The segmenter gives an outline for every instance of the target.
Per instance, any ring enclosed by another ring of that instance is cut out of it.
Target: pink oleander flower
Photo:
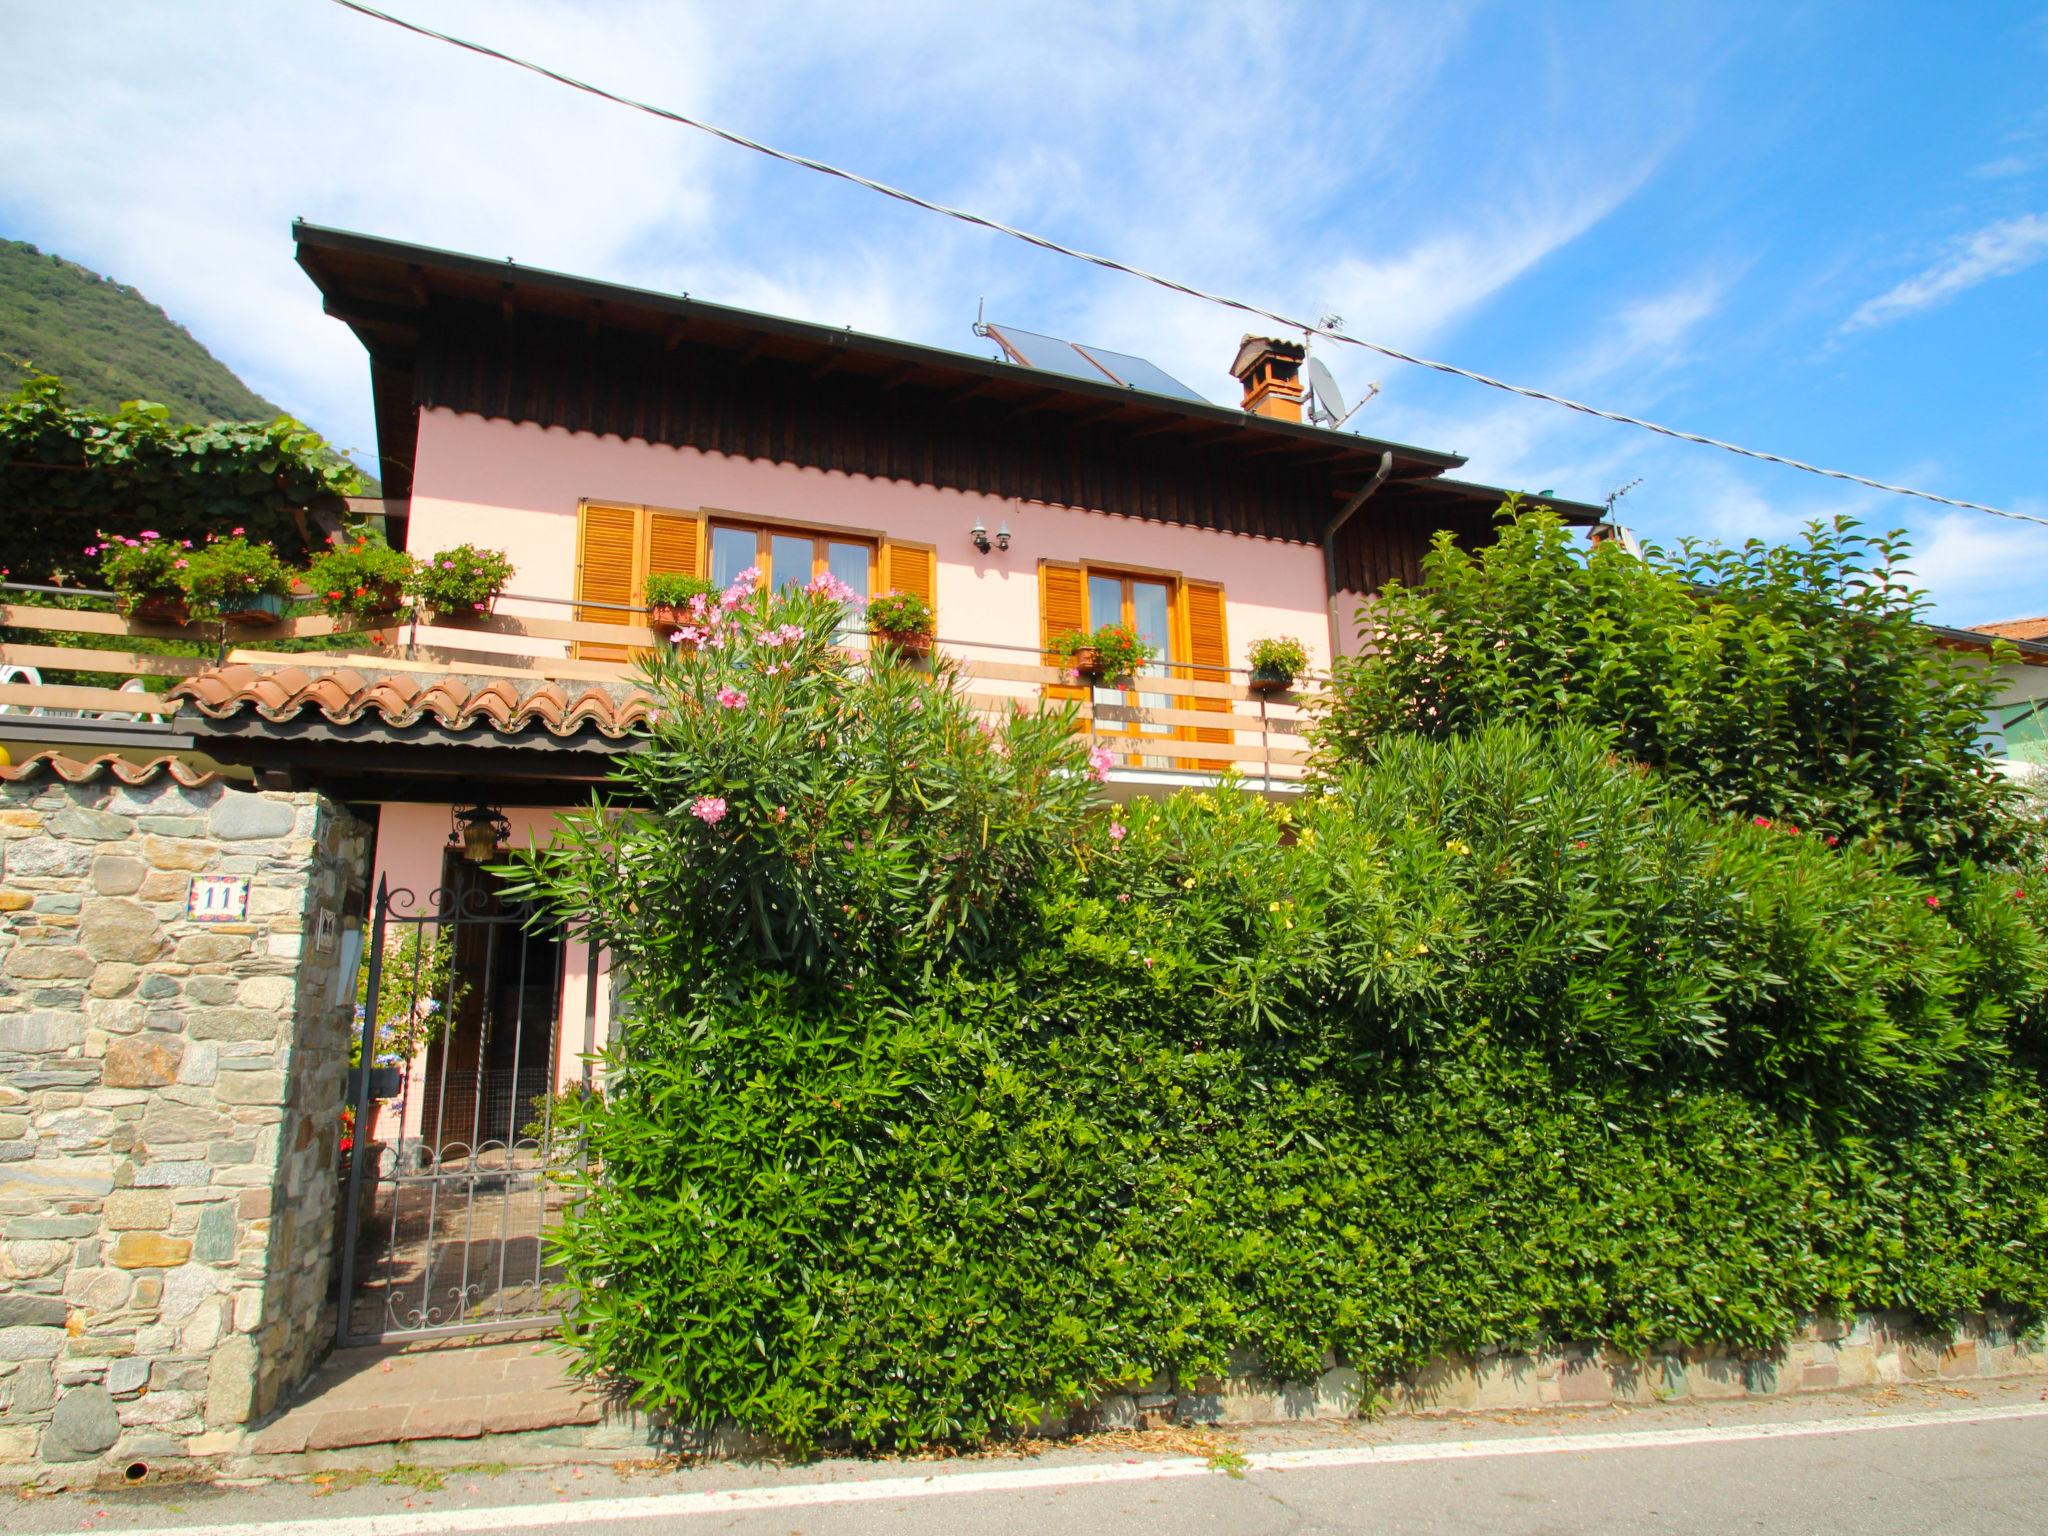
[[[1769,828],[1772,824],[1771,819],[1760,815],[1753,818],[1753,825],[1762,828]]]
[[[1118,903],[1128,903],[1131,899],[1130,893],[1127,892],[1118,894],[1117,899]]]
[[[231,536],[240,536],[244,534],[245,530],[243,526],[235,526],[231,531]]]
[[[157,539],[159,535],[156,531],[150,530],[143,530],[140,534],[140,539],[146,541],[152,541]]]
[[[829,571],[818,573],[803,589],[809,595],[824,596],[840,602],[861,601],[851,587]]]
[[[1937,909],[1941,905],[1938,896],[1930,894],[1925,898],[1927,906],[1931,909]]]
[[[729,685],[720,687],[716,695],[717,702],[726,709],[737,709],[744,708],[748,701],[746,693]]]
[[[708,825],[715,825],[725,817],[728,809],[726,800],[720,797],[708,796],[699,796],[692,805],[692,814]]]
[[[1108,782],[1108,769],[1114,763],[1116,754],[1109,748],[1099,744],[1089,748],[1089,774],[1098,783]]]
[[[788,811],[786,806],[777,806],[775,809],[775,819],[777,823],[781,823],[786,822],[788,815]]]
[[[1113,842],[1121,842],[1127,836],[1127,828],[1119,822],[1112,821],[1109,827],[1109,836]]]

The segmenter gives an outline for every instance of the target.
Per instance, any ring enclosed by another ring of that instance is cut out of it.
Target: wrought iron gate
[[[562,1004],[569,951],[567,936],[534,925],[530,907],[502,899],[482,869],[456,863],[454,877],[419,909],[412,892],[379,885],[359,993],[359,1060],[349,1075],[352,1122],[341,1245],[338,1344],[360,1344],[395,1335],[453,1335],[546,1326],[559,1321],[556,1275],[546,1262],[544,1236],[567,1200],[557,1177],[582,1150],[553,1123],[558,1093],[588,1086],[587,1060],[563,1076]],[[597,954],[587,951],[582,1056],[595,1048]]]

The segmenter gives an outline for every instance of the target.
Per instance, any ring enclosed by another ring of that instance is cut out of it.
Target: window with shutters
[[[775,589],[801,586],[829,571],[862,599],[887,590],[915,591],[936,610],[936,551],[929,547],[849,531],[747,520],[720,513],[686,512],[652,507],[586,502],[582,508],[577,583],[578,619],[597,623],[638,624],[648,575],[672,572],[707,576],[722,589],[751,566],[765,585]],[[630,646],[585,640],[575,647],[579,658],[623,662],[631,658]],[[864,644],[857,615],[849,614],[848,644]]]
[[[1188,723],[1190,713],[1228,713],[1231,706],[1222,689],[1230,680],[1222,585],[1164,573],[1043,561],[1040,567],[1041,643],[1048,647],[1060,633],[1126,622],[1157,649],[1157,659],[1126,688],[1085,688],[1061,682],[1046,686],[1047,697],[1089,701],[1094,718],[1082,726],[1093,733],[1130,739],[1126,765],[1221,771],[1221,761],[1164,755],[1134,737],[1221,743],[1234,740],[1229,726],[1208,727]],[[1146,685],[1146,678],[1173,679],[1194,691],[1171,693]],[[1045,664],[1058,665],[1048,648]]]

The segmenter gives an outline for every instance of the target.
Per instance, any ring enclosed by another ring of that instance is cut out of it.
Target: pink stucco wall
[[[511,590],[540,597],[574,597],[578,501],[586,498],[845,527],[935,545],[937,553],[939,639],[969,656],[998,659],[992,644],[1034,649],[1039,643],[1037,566],[1041,559],[1079,560],[1164,571],[1224,584],[1231,665],[1243,666],[1247,645],[1264,636],[1293,634],[1308,646],[1314,671],[1328,664],[1321,553],[1316,547],[1156,523],[1053,506],[476,417],[434,408],[421,413],[408,543],[421,554],[467,540],[506,550],[516,568]],[[1013,536],[1009,552],[976,553],[967,536],[978,516],[992,532],[1007,521]],[[500,611],[538,617],[567,617],[560,607],[507,600]]]

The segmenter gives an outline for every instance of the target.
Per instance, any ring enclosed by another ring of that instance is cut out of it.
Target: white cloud
[[[1839,328],[1844,332],[1877,327],[1940,304],[1981,283],[2021,271],[2048,256],[2048,215],[2028,214],[1991,224],[1962,239],[1942,258],[1885,293],[1863,303]]]

